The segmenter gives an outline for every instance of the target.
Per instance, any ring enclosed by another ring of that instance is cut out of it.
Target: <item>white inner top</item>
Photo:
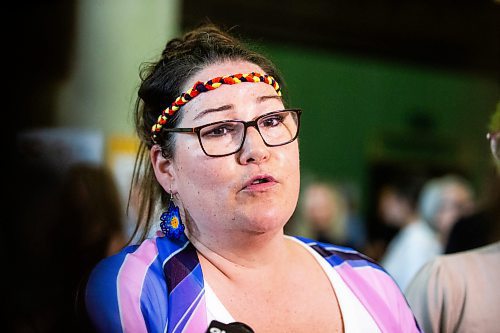
[[[328,277],[335,292],[338,300],[344,323],[345,332],[351,333],[358,332],[381,332],[371,316],[335,270],[325,259],[309,246],[293,237],[285,236],[299,244],[309,252],[321,266],[325,273]],[[209,324],[213,319],[227,324],[236,321],[219,299],[210,286],[208,282],[204,280],[206,304],[207,310],[207,317]]]

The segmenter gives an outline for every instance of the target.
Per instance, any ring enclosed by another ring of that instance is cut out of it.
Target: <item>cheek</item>
[[[184,151],[177,156],[178,165],[177,172],[178,182],[178,191],[183,202],[198,202],[202,199],[207,203],[207,197],[211,197],[215,200],[220,200],[228,188],[229,182],[233,173],[231,168],[234,168],[234,163],[229,163],[229,157],[219,158],[215,159],[207,156],[200,149],[192,148],[187,150],[187,146]]]
[[[298,145],[294,144],[295,145],[290,145],[288,149],[284,153],[281,159],[282,163],[282,168],[288,173],[290,177],[296,177],[292,180],[297,180],[300,176],[300,165]]]
[[[177,176],[178,180],[182,182],[181,187],[187,183],[195,182],[198,183],[198,178],[204,179],[204,173],[210,172],[210,168],[206,168],[209,163],[209,158],[203,152],[196,135],[186,135],[188,134],[178,137],[175,145],[176,149],[174,158],[176,163]]]
[[[288,200],[295,202],[298,200],[298,196],[300,188],[300,165],[298,145],[294,144],[282,147],[287,147],[279,155],[279,160],[278,173],[281,179],[285,181],[286,187],[286,195],[288,196]]]

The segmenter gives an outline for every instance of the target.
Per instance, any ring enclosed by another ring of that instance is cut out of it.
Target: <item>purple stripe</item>
[[[196,251],[193,245],[190,242],[185,248],[177,253],[169,259],[164,265],[164,273],[166,277],[167,288],[169,295],[177,286],[177,285],[189,275],[199,263],[197,256]]]

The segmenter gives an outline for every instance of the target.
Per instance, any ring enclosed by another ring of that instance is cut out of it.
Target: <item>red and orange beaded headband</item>
[[[280,97],[281,95],[281,90],[277,81],[271,76],[253,72],[246,74],[235,74],[227,76],[217,77],[208,81],[204,82],[199,81],[195,83],[193,87],[186,92],[181,94],[170,106],[166,108],[158,118],[156,124],[152,126],[151,137],[154,143],[157,143],[157,135],[168,121],[168,117],[170,117],[184,105],[201,93],[217,89],[219,87],[224,84],[231,85],[243,82],[263,82],[272,86]]]

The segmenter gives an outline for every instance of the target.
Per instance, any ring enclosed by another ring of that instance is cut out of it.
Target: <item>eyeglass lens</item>
[[[500,160],[500,132],[498,132],[494,133],[488,134],[488,139],[490,140],[490,144],[491,150],[494,156],[497,160]]]
[[[223,121],[204,127],[200,130],[199,137],[203,148],[208,155],[227,155],[237,152],[241,147],[245,138],[246,124],[242,121]],[[256,119],[256,123],[260,134],[267,146],[276,146],[283,145],[292,141],[296,138],[298,130],[298,114],[294,111],[285,110],[264,115]]]

